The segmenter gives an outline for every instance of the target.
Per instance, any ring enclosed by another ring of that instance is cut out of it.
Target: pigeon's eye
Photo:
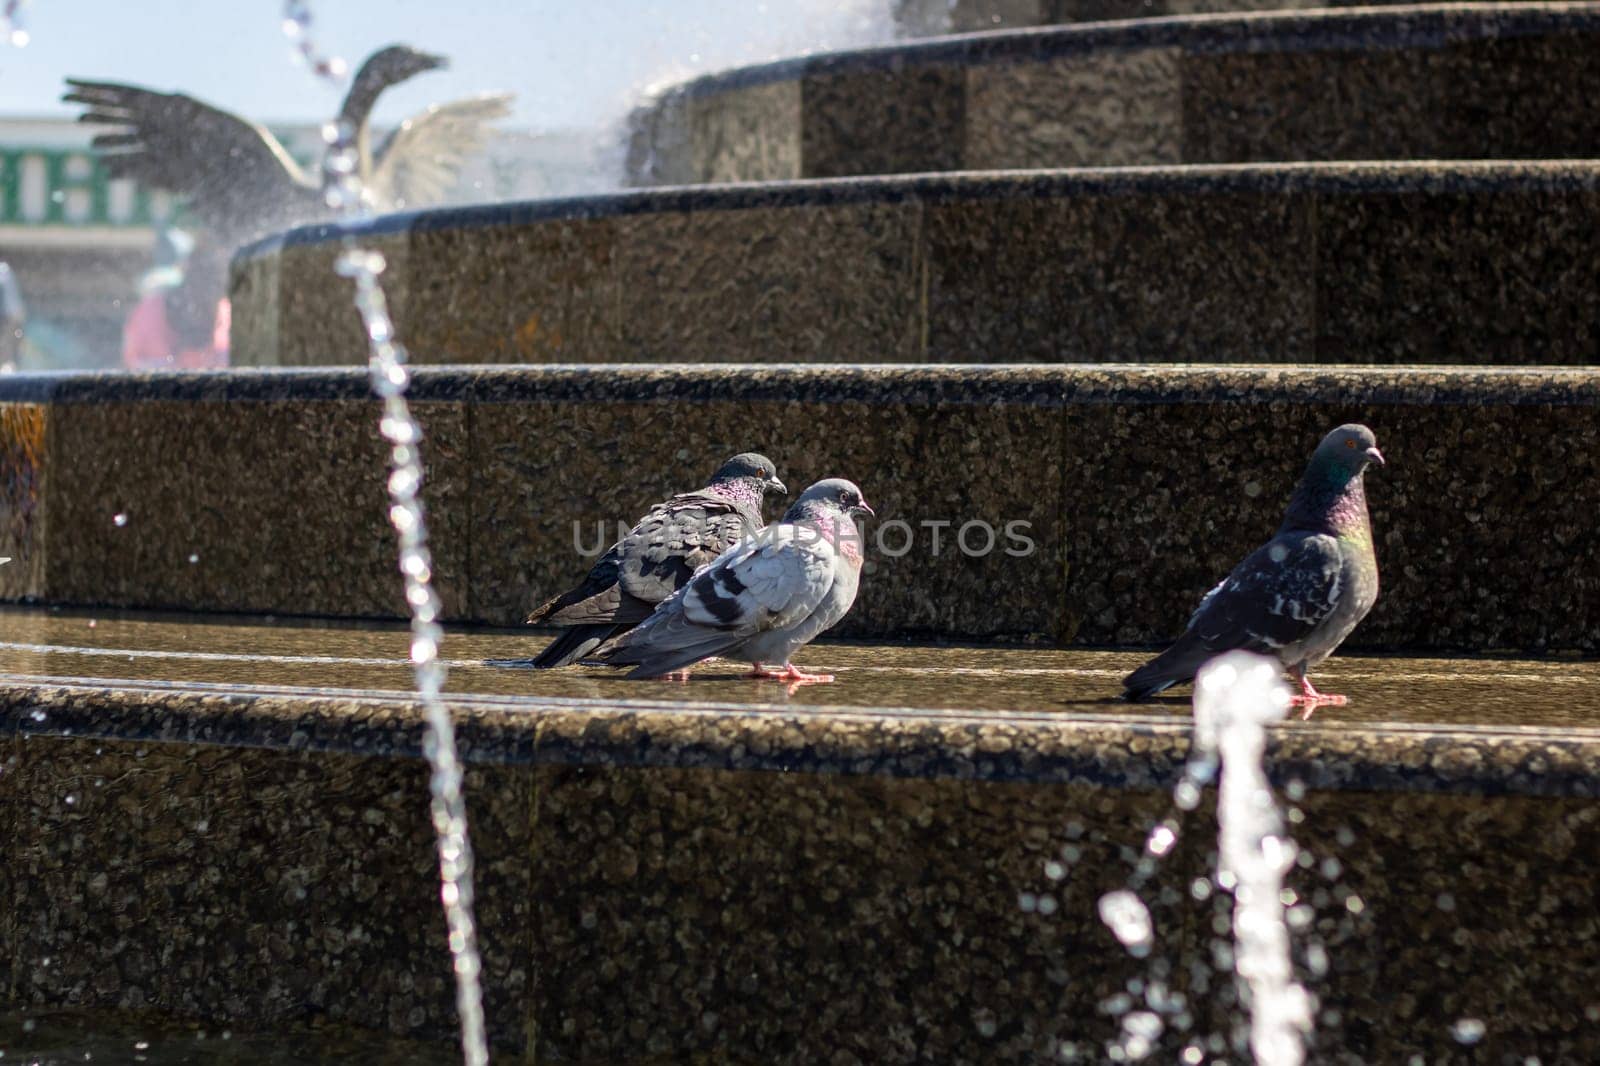
[[[1353,439],[1347,439],[1345,443],[1346,443],[1347,448],[1354,449],[1358,446],[1357,442]]]

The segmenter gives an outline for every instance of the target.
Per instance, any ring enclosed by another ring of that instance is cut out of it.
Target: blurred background
[[[180,191],[209,169],[196,160],[227,155],[227,141],[186,117],[151,107],[123,112],[145,119],[143,149],[164,155],[119,176],[91,146],[91,138],[117,129],[77,121],[93,105],[63,102],[70,78],[184,95],[266,129],[309,177],[317,174],[324,124],[339,111],[338,93],[293,62],[278,0],[201,4],[176,0],[38,0],[20,8],[28,45],[0,52],[0,371],[226,366],[227,313],[210,292],[186,313],[179,292],[204,259],[215,273],[232,247],[208,255],[208,212]],[[942,16],[901,0],[791,0],[763,4],[744,0],[585,0],[581,3],[411,0],[343,0],[313,5],[313,40],[354,67],[381,47],[400,42],[450,61],[384,89],[369,117],[375,147],[404,120],[436,103],[497,91],[513,94],[507,114],[488,123],[429,203],[459,203],[570,196],[608,191],[621,186],[627,115],[656,89],[729,66],[887,40]],[[272,228],[228,233],[215,242],[225,246]],[[163,121],[178,131],[167,149],[156,135]]]

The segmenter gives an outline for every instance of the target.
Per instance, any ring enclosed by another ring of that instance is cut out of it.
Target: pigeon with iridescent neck
[[[742,539],[755,534],[763,525],[762,504],[767,493],[787,493],[770,459],[755,453],[742,453],[727,460],[703,488],[675,496],[655,506],[623,538],[611,547],[578,586],[544,603],[529,616],[526,623],[564,627],[568,629],[530,664],[541,669],[565,666],[592,653],[608,639],[621,634],[649,616],[656,605],[676,592],[701,568]]]
[[[1315,450],[1275,537],[1244,560],[1202,600],[1182,637],[1168,650],[1124,678],[1124,700],[1142,701],[1172,686],[1193,680],[1202,663],[1223,652],[1245,649],[1276,657],[1297,681],[1302,692],[1293,699],[1308,719],[1318,705],[1346,703],[1345,696],[1318,693],[1309,680],[1309,671],[1330,656],[1376,603],[1379,579],[1364,489],[1364,474],[1370,463],[1385,463],[1371,430],[1360,424],[1346,424],[1330,432]]]
[[[663,602],[643,624],[607,644],[596,657],[611,665],[634,667],[629,677],[686,677],[689,666],[715,656],[753,664],[751,676],[777,679],[795,685],[833,681],[832,675],[804,673],[790,663],[792,654],[844,618],[857,596],[862,566],[862,540],[853,516],[873,514],[856,485],[844,479],[827,479],[809,487],[779,522],[728,550],[670,599]]]

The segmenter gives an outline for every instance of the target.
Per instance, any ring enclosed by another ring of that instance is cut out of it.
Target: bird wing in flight
[[[319,184],[305,173],[272,134],[259,125],[182,94],[167,94],[124,84],[67,79],[72,89],[62,99],[88,107],[78,121],[121,127],[120,131],[97,134],[92,143],[111,176],[131,178],[182,197],[205,224],[221,232],[240,234],[268,229],[284,217],[299,220],[308,197],[315,197]]]
[[[481,148],[487,136],[487,124],[510,114],[512,94],[489,93],[432,106],[407,120],[390,133],[375,153],[369,187],[377,203],[386,209],[414,208],[437,202],[449,189],[466,159]]]

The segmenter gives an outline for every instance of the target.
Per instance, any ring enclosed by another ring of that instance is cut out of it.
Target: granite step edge
[[[462,756],[469,763],[512,765],[579,765],[968,779],[1045,785],[1076,781],[1137,790],[1169,789],[1178,779],[1191,742],[1187,718],[1137,713],[1107,715],[949,711],[841,706],[805,708],[752,704],[502,697],[450,695]],[[357,690],[303,690],[189,683],[113,682],[0,674],[0,736],[95,738],[113,742],[218,746],[420,759],[423,712],[408,695]],[[1463,794],[1600,797],[1600,728],[1346,725],[1329,723],[1289,723],[1273,730],[1267,753],[1277,782],[1299,781],[1310,789],[1443,792]]]

